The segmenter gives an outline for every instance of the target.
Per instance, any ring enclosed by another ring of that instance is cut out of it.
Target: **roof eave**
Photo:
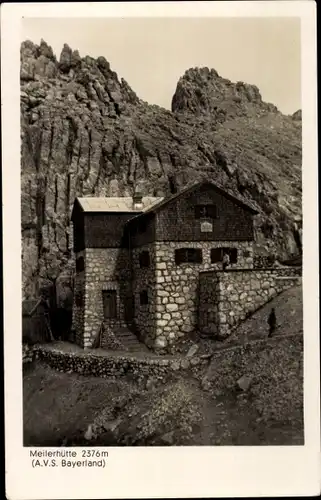
[[[176,199],[185,194],[191,192],[201,186],[206,184],[210,186],[224,196],[225,196],[240,206],[245,210],[250,211],[253,215],[257,215],[259,212],[251,206],[229,193],[222,188],[210,181],[202,181],[187,187],[179,192],[165,199],[153,206],[149,208],[140,215],[146,215],[150,213],[154,213]]]

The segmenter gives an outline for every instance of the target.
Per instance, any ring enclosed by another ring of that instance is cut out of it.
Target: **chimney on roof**
[[[142,210],[143,208],[143,196],[140,192],[136,192],[133,196],[133,209],[136,210]]]

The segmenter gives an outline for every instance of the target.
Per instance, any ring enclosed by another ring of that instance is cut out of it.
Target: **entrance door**
[[[111,319],[115,319],[117,316],[117,297],[116,290],[107,290],[102,292],[103,294],[103,299],[104,319],[106,320]]]

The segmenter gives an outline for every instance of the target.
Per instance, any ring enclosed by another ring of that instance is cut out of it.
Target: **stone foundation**
[[[295,275],[295,270],[292,276],[283,276],[288,270],[281,269],[256,270],[220,271],[215,272],[211,271],[200,273],[200,293],[199,316],[199,328],[202,333],[212,336],[224,338],[230,334],[232,329],[247,317],[274,297],[279,293],[298,283],[300,277]]]

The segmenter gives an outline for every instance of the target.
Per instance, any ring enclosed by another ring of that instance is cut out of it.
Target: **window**
[[[178,265],[182,263],[202,263],[202,250],[200,249],[188,248],[183,248],[175,250],[175,263]]]
[[[148,303],[148,291],[146,290],[142,290],[144,291],[140,292],[140,305],[147,305]]]
[[[80,257],[76,259],[76,272],[80,272],[84,271],[84,258],[82,257]]]
[[[222,248],[215,248],[211,249],[211,263],[214,263],[221,262],[223,258],[223,253]]]
[[[215,248],[211,249],[211,263],[215,263],[220,262],[223,260],[223,256],[226,252],[229,256],[230,260],[230,264],[238,263],[237,262],[237,249],[235,248],[228,248],[224,247],[222,248]]]
[[[235,248],[229,248],[231,249],[226,249],[228,254],[229,254],[230,258],[230,262],[231,264],[236,263],[237,263],[237,249]]]
[[[145,268],[150,266],[150,255],[148,251],[142,251],[139,255],[139,263],[141,268]]]
[[[200,219],[213,219],[217,218],[217,209],[216,205],[208,204],[206,205],[197,205],[195,208],[195,218]]]

